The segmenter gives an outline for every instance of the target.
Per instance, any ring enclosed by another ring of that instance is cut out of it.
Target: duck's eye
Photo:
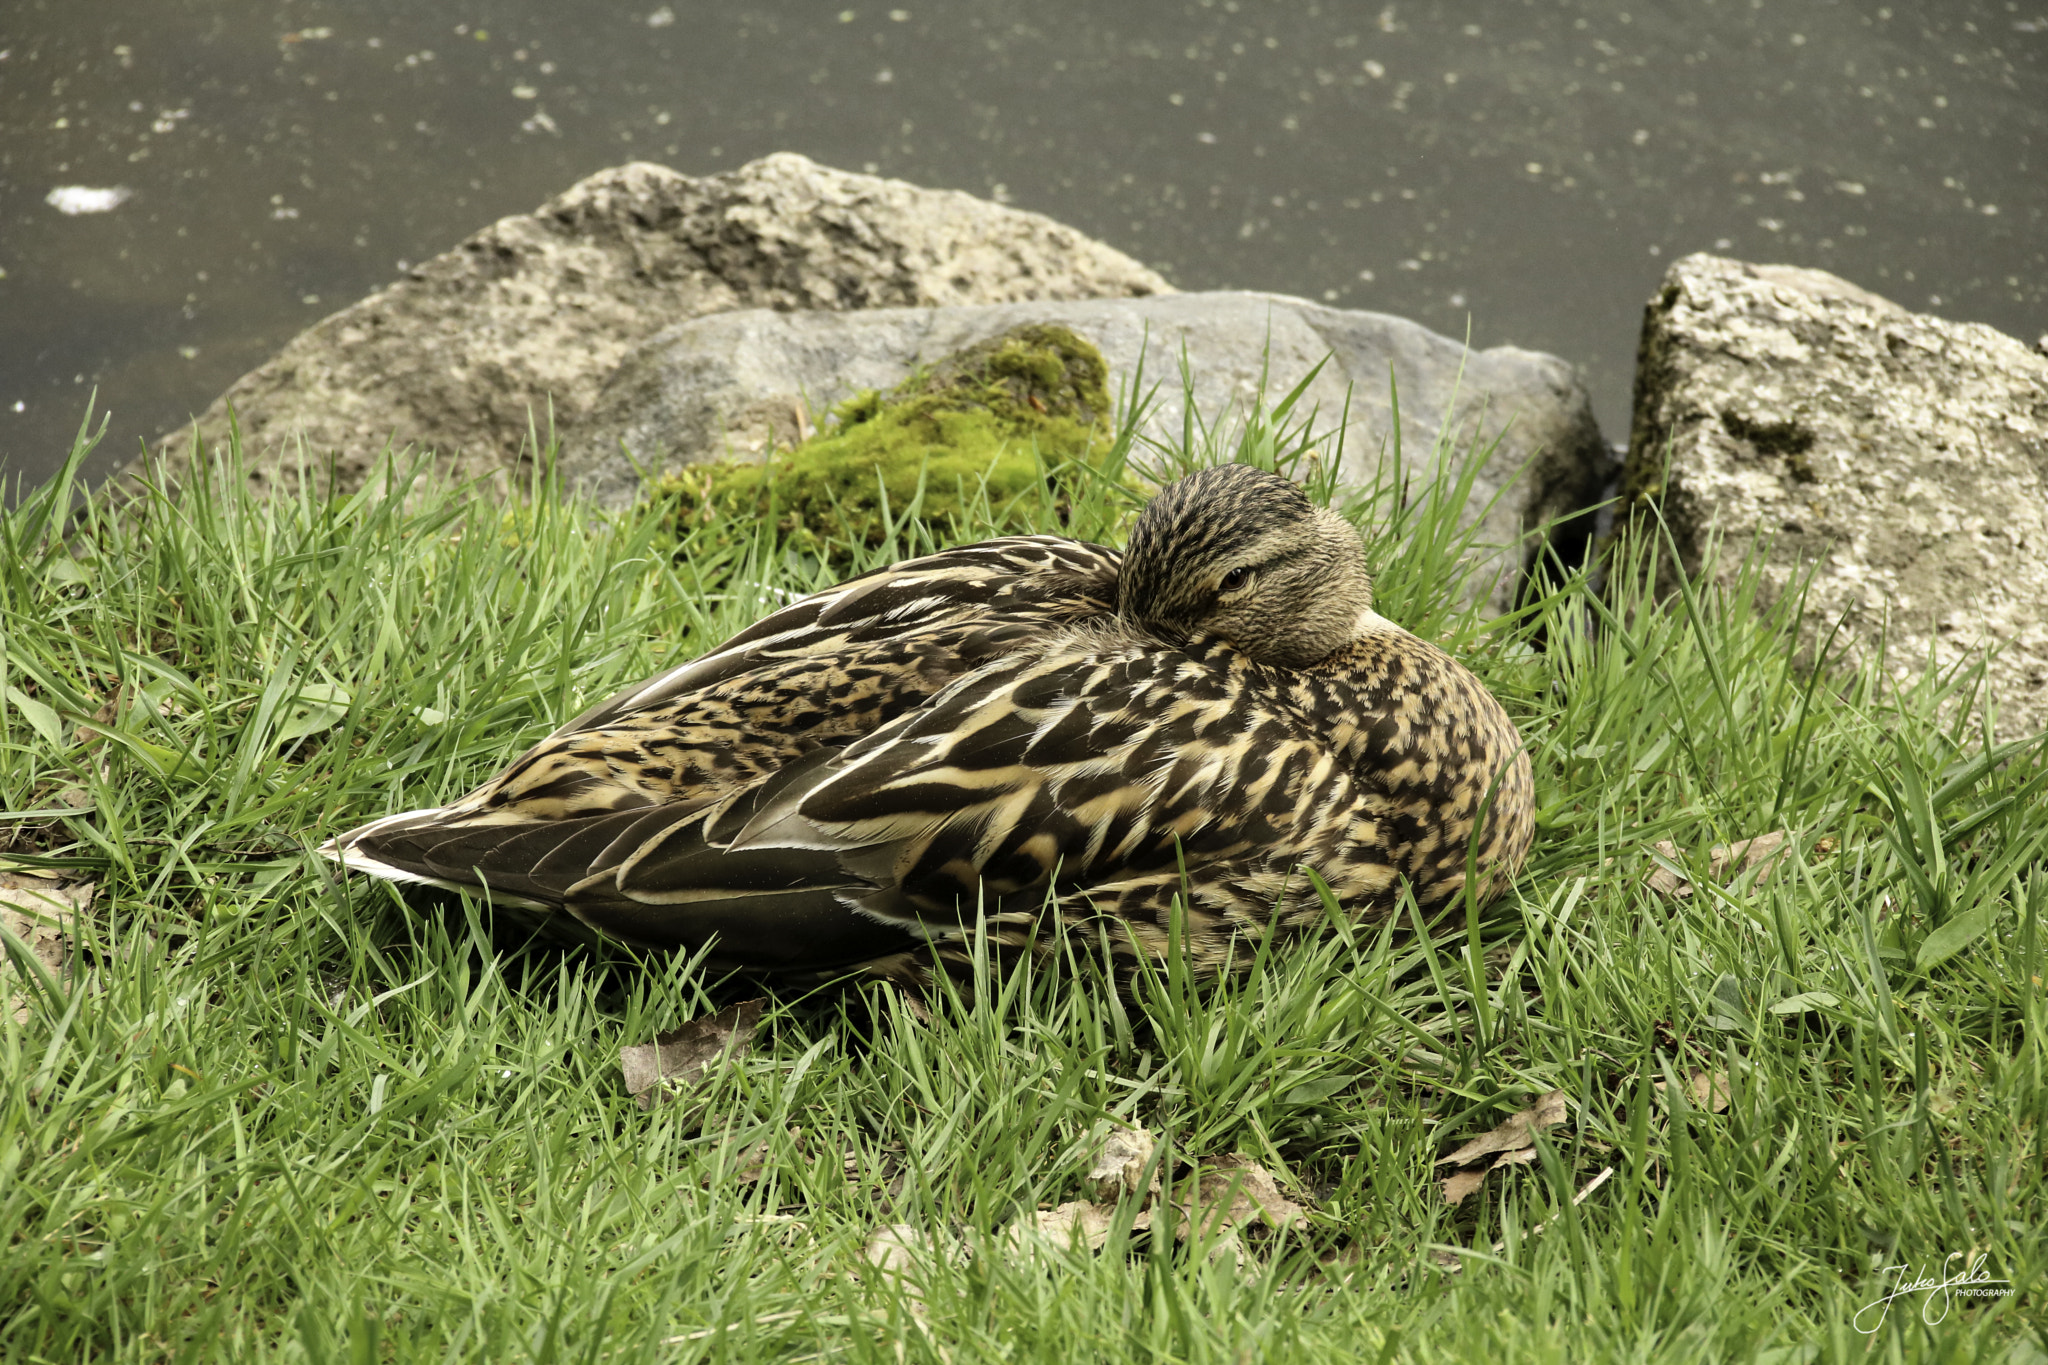
[[[1244,587],[1250,581],[1251,569],[1241,566],[1226,572],[1218,588],[1221,593],[1232,593]]]

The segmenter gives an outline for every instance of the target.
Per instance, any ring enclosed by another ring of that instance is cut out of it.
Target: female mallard
[[[334,837],[321,852],[372,876],[488,893],[497,901],[558,914],[631,945],[711,951],[720,966],[810,975],[868,970],[916,975],[933,948],[956,961],[977,918],[999,944],[1048,946],[1047,919],[1129,954],[1166,951],[1171,900],[1185,889],[1184,949],[1204,972],[1241,960],[1272,928],[1291,935],[1322,914],[1308,867],[1361,919],[1389,913],[1405,881],[1425,912],[1450,901],[1476,866],[1485,897],[1520,868],[1533,837],[1531,765],[1510,719],[1474,676],[1440,650],[1376,615],[1357,531],[1283,478],[1241,464],[1195,472],[1162,490],[1138,517],[1125,552],[1045,535],[999,539],[900,563],[792,603],[716,648],[577,717],[474,792],[447,806],[393,815]]]

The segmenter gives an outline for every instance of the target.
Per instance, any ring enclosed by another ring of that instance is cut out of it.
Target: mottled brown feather
[[[1176,896],[1187,906],[1186,950],[1203,971],[1242,961],[1271,934],[1296,934],[1321,915],[1307,866],[1361,919],[1386,914],[1405,884],[1427,912],[1451,900],[1476,865],[1482,897],[1497,893],[1523,862],[1532,836],[1530,762],[1506,713],[1469,672],[1437,648],[1375,617],[1355,531],[1275,476],[1229,465],[1169,485],[1141,515],[1126,553],[1046,536],[1003,539],[898,564],[789,605],[709,653],[590,709],[469,795],[445,807],[386,818],[335,837],[325,852],[374,875],[489,891],[639,945],[714,950],[715,960],[756,970],[813,973],[899,966],[930,950],[952,957],[978,915],[1004,944],[1049,946],[1054,923],[1133,954],[1163,951]]]

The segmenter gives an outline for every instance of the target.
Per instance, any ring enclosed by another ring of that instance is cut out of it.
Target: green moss
[[[858,544],[879,545],[887,534],[889,517],[899,518],[915,502],[918,517],[941,535],[968,525],[1021,526],[1048,502],[1059,507],[1076,464],[1099,463],[1112,444],[1105,364],[1096,348],[1063,326],[1023,325],[922,369],[886,394],[868,390],[837,406],[829,429],[762,464],[721,461],[691,466],[665,477],[657,492],[678,497],[678,520],[685,526],[729,523],[744,535],[762,518],[772,517],[789,548],[822,555]]]

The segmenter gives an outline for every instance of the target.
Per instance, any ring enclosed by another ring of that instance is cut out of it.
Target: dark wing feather
[[[1322,747],[1288,711],[1261,696],[1260,668],[1224,647],[1199,658],[1104,630],[1076,630],[1044,647],[994,662],[914,712],[842,750],[827,752],[712,815],[678,823],[634,857],[586,884],[570,899],[581,919],[610,932],[612,911],[580,902],[588,888],[649,907],[667,904],[685,916],[733,885],[736,864],[784,868],[792,882],[810,879],[848,906],[921,937],[954,933],[975,905],[1004,918],[1034,919],[1047,898],[1089,888],[1089,899],[1137,895],[1149,918],[1177,884],[1180,862],[1221,865],[1224,872],[1253,870],[1260,849],[1294,847],[1265,804],[1244,809],[1234,796],[1245,755],[1237,737],[1256,736],[1282,765]],[[1309,815],[1316,803],[1300,793],[1285,824]],[[1189,701],[1189,691],[1213,693],[1211,702]]]
[[[1119,556],[1104,547],[1053,537],[1013,537],[969,546],[879,569],[775,612],[704,656],[612,697],[555,732],[482,787],[449,806],[386,818],[335,837],[328,850],[361,871],[476,890],[538,908],[568,907],[629,942],[690,948],[717,932],[737,959],[784,965],[820,954],[837,964],[855,944],[870,956],[899,951],[902,932],[849,912],[843,898],[874,890],[823,850],[726,855],[715,875],[677,881],[665,902],[659,890],[679,847],[721,847],[773,796],[803,779],[845,744],[905,713],[965,673],[1044,638],[1047,629],[1111,613]],[[631,869],[637,895],[620,891],[620,869]]]

